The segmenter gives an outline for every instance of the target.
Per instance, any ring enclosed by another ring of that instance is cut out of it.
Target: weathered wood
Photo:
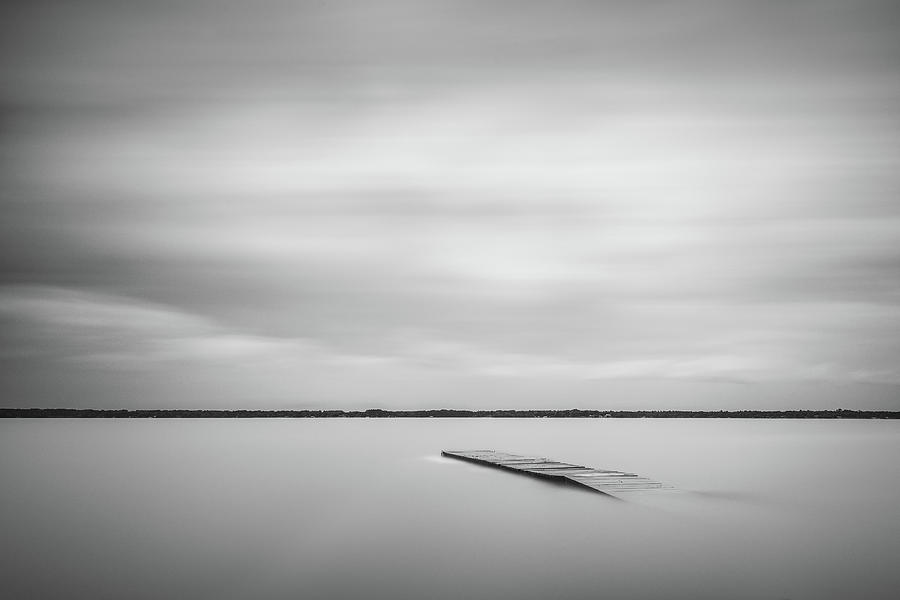
[[[616,498],[620,493],[627,494],[633,492],[649,490],[672,489],[672,487],[635,474],[612,470],[597,469],[569,463],[565,463],[540,457],[523,456],[489,450],[445,450],[441,452],[444,456],[499,468],[536,477],[551,479],[563,483],[569,483]]]

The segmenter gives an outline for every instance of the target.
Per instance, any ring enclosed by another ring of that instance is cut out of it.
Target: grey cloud
[[[752,382],[760,386],[795,382],[895,384],[898,316],[897,255],[900,227],[896,8],[889,2],[515,2],[267,2],[256,4],[194,0],[174,3],[25,3],[5,5],[2,102],[0,265],[7,319],[6,385],[32,398],[60,393],[68,378],[90,389],[190,398],[230,386],[248,402],[251,384],[236,385],[229,364],[262,386],[254,405],[303,393],[341,406],[343,399],[411,398],[424,390],[496,392],[509,404],[535,378],[544,394],[579,388],[582,399],[621,380]],[[38,385],[16,369],[79,354],[102,359],[87,366],[63,360],[59,383]],[[118,368],[145,362],[139,390],[100,366],[118,357]],[[89,307],[108,325],[76,326],[65,319]]]

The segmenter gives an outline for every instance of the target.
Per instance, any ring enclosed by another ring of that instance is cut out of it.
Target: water
[[[0,574],[5,597],[14,598],[664,598],[895,598],[900,585],[900,466],[900,423],[885,421],[629,420],[407,420],[7,420],[0,423],[0,527],[3,533]],[[591,466],[627,469],[679,487],[680,493],[619,503],[596,494],[439,457],[441,448],[486,448],[546,456]]]

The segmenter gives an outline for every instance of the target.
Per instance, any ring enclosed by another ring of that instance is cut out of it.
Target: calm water
[[[4,597],[15,598],[651,598],[894,598],[900,586],[900,423],[883,421],[637,420],[408,420],[0,420],[0,525],[3,534],[0,572]],[[595,494],[438,457],[441,448],[497,448],[637,472],[677,486],[684,492],[620,503]]]

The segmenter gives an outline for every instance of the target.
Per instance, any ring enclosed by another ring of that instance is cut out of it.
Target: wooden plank
[[[586,489],[614,497],[621,493],[652,490],[673,489],[672,487],[636,474],[613,470],[597,469],[569,463],[560,462],[540,457],[524,456],[490,450],[443,450],[443,456],[495,467],[536,477],[551,479],[564,483],[570,483]]]
[[[572,477],[577,477],[594,480],[611,479],[636,478],[640,476],[634,474],[612,473],[586,473],[582,474],[576,473],[572,473]]]
[[[636,483],[618,482],[596,483],[588,483],[580,482],[587,487],[598,488],[615,488],[619,489],[642,488],[655,488],[662,487],[663,484],[648,480],[648,481]]]
[[[511,465],[504,463],[498,464],[498,466],[505,466],[513,469],[522,470],[563,470],[582,469],[582,467],[561,463],[548,462],[544,463],[535,463],[515,464]]]

